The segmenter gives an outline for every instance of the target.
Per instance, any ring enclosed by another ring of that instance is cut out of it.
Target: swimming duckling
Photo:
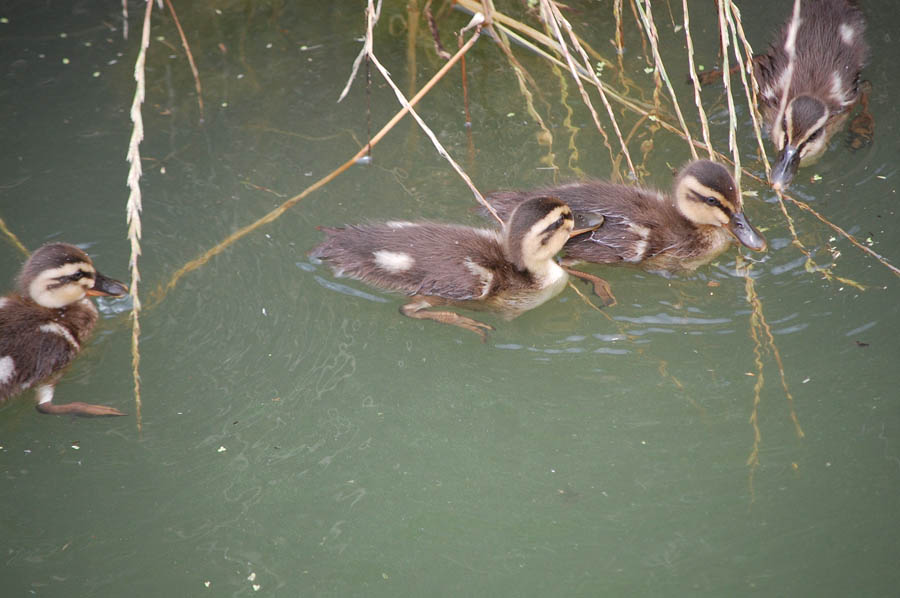
[[[66,367],[77,355],[90,336],[98,317],[98,311],[87,295],[121,295],[127,292],[126,285],[97,273],[88,254],[72,244],[55,243],[42,246],[27,260],[17,279],[17,291],[0,298],[0,404],[10,397],[36,385],[37,410],[44,414],[125,415],[115,408],[78,402],[59,405],[53,403],[54,388]]]
[[[786,188],[800,166],[813,162],[826,150],[830,137],[842,126],[850,110],[860,99],[860,74],[868,53],[868,47],[863,37],[865,28],[864,17],[856,2],[851,0],[818,0],[801,4],[800,21],[794,44],[794,67],[791,79],[787,80],[789,59],[786,47],[792,16],[786,23],[765,54],[754,58],[755,73],[760,87],[764,117],[778,152],[770,178],[775,189]],[[867,130],[871,139],[871,117],[865,108],[853,130]],[[780,111],[781,99],[787,85],[786,109]]]
[[[310,256],[328,261],[336,274],[349,276],[381,288],[403,292],[413,297],[400,310],[405,316],[451,324],[475,332],[485,339],[485,330],[492,330],[491,325],[448,311],[425,311],[430,307],[447,305],[478,309],[491,309],[510,319],[545,302],[560,292],[566,285],[567,275],[553,259],[573,232],[573,215],[569,207],[557,198],[542,195],[530,198],[511,210],[502,231],[428,222],[390,222],[333,228],[321,228],[327,235],[327,239],[311,251]]]
[[[760,251],[766,248],[766,241],[751,225],[742,211],[742,201],[731,173],[722,165],[706,160],[698,160],[684,167],[675,181],[673,196],[666,196],[658,191],[597,180],[591,180],[529,191],[509,191],[490,194],[487,199],[502,218],[521,203],[535,196],[552,195],[567,203],[574,212],[578,227],[603,222],[595,230],[572,237],[565,245],[564,267],[579,261],[607,264],[628,263],[650,270],[672,273],[692,270],[708,262],[728,248],[734,239],[750,249]]]

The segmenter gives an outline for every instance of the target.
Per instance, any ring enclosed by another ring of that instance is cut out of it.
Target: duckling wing
[[[403,292],[410,295],[419,294],[460,301],[478,299],[489,292],[493,285],[495,266],[506,262],[497,233],[484,229],[424,222],[389,222],[385,223],[351,226],[340,229],[323,229],[329,237],[309,254],[327,261],[336,274],[348,276],[385,289]]]
[[[44,310],[27,304],[16,296],[0,298],[0,314],[0,401],[29,388],[39,382],[46,380],[67,366],[77,354],[78,342],[68,329],[48,317]]]

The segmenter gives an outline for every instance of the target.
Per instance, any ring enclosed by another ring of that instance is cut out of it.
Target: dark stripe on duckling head
[[[699,193],[692,189],[689,191],[693,199],[698,202],[704,203],[709,206],[717,208],[727,215],[730,219],[734,213],[732,209],[724,204],[717,196],[708,194],[706,195]]]
[[[802,94],[791,101],[786,111],[783,126],[787,138],[786,142],[798,147],[820,134],[828,119],[828,112],[824,103],[818,99]]]
[[[574,225],[574,218],[568,205],[558,198],[542,196],[529,199],[523,202],[516,207],[505,227],[505,243],[509,259],[519,267],[523,269],[526,257],[523,253],[535,254],[541,248],[558,236],[557,231],[564,227],[571,231]],[[529,249],[523,249],[523,243],[529,243]]]
[[[529,232],[535,225],[554,211],[564,208],[555,220],[549,221],[542,232],[551,232],[564,224],[565,220],[573,220],[573,216],[565,203],[556,197],[537,197],[525,201],[518,205],[511,215],[507,224],[509,238],[520,238]],[[563,221],[558,221],[561,216]]]
[[[541,234],[541,245],[545,245],[551,238],[553,233],[563,227],[568,222],[572,222],[574,225],[574,218],[570,210],[561,211],[559,217],[550,224],[544,228]]]
[[[84,278],[95,279],[95,272],[80,268],[71,274],[59,276],[55,278],[56,282],[46,286],[46,288],[52,290],[71,283],[76,283]]]
[[[18,283],[20,290],[26,291],[31,281],[42,272],[64,266],[68,264],[85,263],[90,269],[91,261],[87,254],[76,246],[64,243],[51,243],[43,246],[34,252],[23,267],[18,278]]]
[[[702,195],[704,199],[708,197],[714,197],[720,200],[722,207],[732,211],[740,211],[742,203],[736,189],[736,183],[730,171],[722,165],[708,160],[698,160],[686,165],[679,177],[681,181],[688,182],[691,190]],[[687,181],[688,177],[692,177],[695,181]]]

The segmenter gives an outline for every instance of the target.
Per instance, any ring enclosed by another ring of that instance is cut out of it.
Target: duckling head
[[[25,264],[18,278],[18,287],[21,294],[29,298],[39,305],[49,308],[61,308],[76,302],[88,295],[105,295],[120,296],[128,291],[127,286],[120,282],[104,276],[96,270],[87,254],[76,246],[62,243],[47,244],[35,251]]]
[[[574,228],[574,217],[569,206],[556,197],[536,197],[520,203],[512,213],[504,228],[504,244],[508,257],[519,269],[539,273],[546,271],[554,256],[563,248]]]
[[[760,251],[766,248],[766,242],[763,236],[751,225],[742,211],[742,201],[731,173],[723,165],[707,160],[699,160],[691,163],[682,170],[675,184],[676,205],[681,214],[696,225],[703,225],[726,228],[741,244],[751,249]]]
[[[806,164],[816,159],[825,151],[828,141],[826,126],[830,112],[823,101],[810,95],[799,95],[789,102],[784,112],[772,128],[772,136],[779,150],[770,178],[774,188],[780,190],[787,187],[795,174],[800,164]]]

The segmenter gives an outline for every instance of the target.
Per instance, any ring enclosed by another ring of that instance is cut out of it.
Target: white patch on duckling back
[[[839,27],[840,36],[844,44],[851,45],[855,36],[855,32],[854,28],[850,25],[846,23],[842,23]]]
[[[80,346],[78,342],[74,337],[70,331],[61,325],[55,322],[50,322],[39,326],[39,330],[46,333],[55,334],[63,337],[75,350],[80,350]]]
[[[1,298],[0,299],[0,309],[3,309],[6,305],[10,303],[10,299],[6,298],[7,297],[3,297]]]
[[[3,385],[11,379],[15,372],[15,364],[11,356],[0,357],[0,385]]]
[[[650,229],[635,223],[631,223],[627,226],[631,231],[640,237],[640,240],[635,243],[632,257],[624,259],[625,261],[634,262],[639,262],[643,260],[649,246]]]
[[[415,223],[407,221],[389,221],[385,223],[388,227],[396,229],[412,227],[417,226]]]
[[[843,89],[843,80],[839,71],[835,71],[832,73],[831,88],[831,96],[834,101],[843,105],[847,103]]]
[[[479,298],[486,296],[490,289],[494,277],[494,273],[488,269],[472,261],[471,257],[466,257],[464,261],[464,265],[468,270],[479,278],[482,284]]]
[[[401,252],[396,252],[385,250],[378,250],[373,253],[376,265],[385,270],[392,273],[399,273],[407,271],[412,268],[414,261],[411,255]]]
[[[499,231],[480,228],[476,228],[478,229],[473,229],[476,233],[485,238],[493,241],[502,242],[502,238]]]

